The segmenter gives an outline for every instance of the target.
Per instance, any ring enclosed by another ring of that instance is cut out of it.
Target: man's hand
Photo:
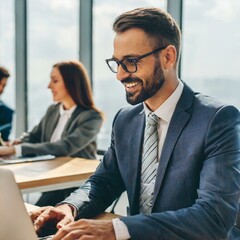
[[[66,204],[65,204],[54,207],[42,207],[37,210],[29,212],[29,214],[32,220],[36,232],[39,232],[43,226],[47,223],[53,223],[55,224],[57,229],[61,228],[67,224],[74,221],[74,216],[73,218],[72,210],[70,206]]]
[[[81,219],[81,220],[68,224],[64,226],[60,229],[59,230],[53,238],[53,240],[58,240],[62,239],[71,240],[81,239],[90,240],[116,240],[113,225],[111,220],[93,220]]]
[[[4,146],[0,146],[0,156],[7,156],[15,154],[15,148],[13,147]]]

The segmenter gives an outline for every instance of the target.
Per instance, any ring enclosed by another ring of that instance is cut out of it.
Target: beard
[[[145,79],[145,85],[147,86],[144,86],[144,82],[142,79],[134,77],[129,77],[121,81],[124,83],[139,82],[142,86],[142,90],[138,93],[126,92],[126,99],[129,104],[134,105],[145,101],[153,96],[160,90],[163,85],[165,81],[165,78],[160,64],[156,62],[155,63],[154,70],[152,76]]]

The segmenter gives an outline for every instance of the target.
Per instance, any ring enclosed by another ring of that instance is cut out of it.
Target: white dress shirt
[[[76,108],[76,105],[72,106],[70,109],[66,110],[65,111],[62,104],[60,104],[59,109],[60,116],[57,124],[55,128],[51,137],[50,142],[55,142],[61,139],[61,136],[66,125],[72,114]],[[16,156],[18,157],[22,156],[22,149],[21,144],[13,146],[15,147]]]
[[[179,100],[183,90],[183,84],[180,80],[179,83],[177,87],[173,93],[171,95],[154,113],[160,118],[158,126],[158,134],[159,138],[158,147],[158,159],[160,159],[164,142],[166,137],[169,125],[173,114],[177,104]],[[130,239],[130,235],[127,226],[118,218],[112,220],[116,238],[116,240],[125,240]],[[151,111],[147,108],[146,104],[144,104],[144,110],[147,118],[148,115]],[[157,168],[159,163],[157,163],[156,166]]]
[[[56,128],[55,128],[51,137],[50,142],[55,142],[61,139],[61,136],[65,127],[73,112],[76,108],[76,105],[75,105],[69,109],[68,110],[64,110],[62,103],[59,108],[60,116],[60,117],[57,124]]]

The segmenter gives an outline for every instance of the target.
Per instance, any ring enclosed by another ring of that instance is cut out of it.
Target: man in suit
[[[30,213],[37,232],[47,220],[56,219],[59,230],[53,239],[89,239],[144,239],[148,240],[161,239],[167,240],[188,239],[194,240],[211,239],[227,239],[227,235],[232,231],[237,215],[240,192],[240,119],[239,112],[235,107],[226,105],[215,99],[195,92],[185,83],[179,80],[177,72],[181,45],[181,35],[178,25],[170,15],[160,9],[154,8],[142,8],[124,13],[115,20],[113,27],[115,32],[113,57],[107,60],[108,67],[115,73],[118,80],[124,85],[128,102],[135,106],[122,109],[117,113],[113,122],[111,144],[95,174],[90,177],[87,182],[70,196],[54,208],[43,208],[39,211]],[[110,221],[85,220],[103,212],[125,189],[128,195],[131,215]],[[150,122],[149,117],[154,112],[155,129],[153,142],[156,145],[149,150],[156,153],[148,155],[149,151],[145,145],[152,136],[148,131]],[[152,174],[147,169],[151,164]],[[145,161],[151,162],[146,167]],[[144,178],[145,174],[150,180]],[[73,222],[74,218],[80,220]]]
[[[4,141],[7,141],[11,130],[12,126],[13,110],[9,107],[0,99],[0,130],[1,136]],[[3,67],[0,67],[0,96],[1,96],[7,84],[8,79],[10,75],[8,71],[8,70]]]

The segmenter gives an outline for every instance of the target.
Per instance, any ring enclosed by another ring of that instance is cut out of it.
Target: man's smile
[[[125,85],[125,90],[128,92],[132,92],[136,91],[140,83],[141,82],[133,82],[129,83],[123,83],[124,87]]]

